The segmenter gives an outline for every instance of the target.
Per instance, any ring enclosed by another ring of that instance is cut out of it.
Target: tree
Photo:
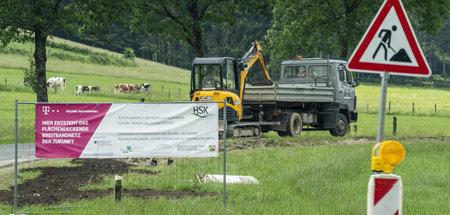
[[[277,58],[286,58],[301,53],[309,55],[324,55],[329,54],[343,58],[348,58],[352,48],[356,46],[381,5],[382,1],[346,0],[331,1],[325,0],[297,0],[289,1],[277,0],[273,11],[274,15],[274,25],[268,32],[267,36],[270,48]],[[429,33],[436,33],[442,26],[442,22],[449,15],[450,2],[447,0],[435,0],[425,1],[405,0],[404,5],[413,22],[413,26]]]
[[[35,47],[34,56],[35,64],[36,86],[37,102],[48,102],[48,98],[46,84],[46,47],[47,39],[53,30],[62,29],[69,31],[79,30],[88,32],[95,35],[103,35],[113,21],[119,20],[123,12],[126,7],[126,1],[102,0],[91,1],[87,0],[20,0],[2,0],[0,3],[0,38],[4,46],[13,41],[18,41],[23,42],[29,40],[34,40]]]
[[[134,50],[132,48],[128,47],[126,47],[123,52],[123,56],[128,59],[134,60],[135,56]]]
[[[190,45],[195,48],[197,56],[201,57],[205,56],[204,43],[204,28],[205,24],[210,23],[216,24],[225,23],[235,24],[236,20],[235,13],[237,10],[244,9],[250,11],[257,11],[263,13],[269,11],[270,0],[262,0],[258,1],[254,0],[245,1],[223,0],[175,0],[171,1],[155,0],[137,0],[133,14],[133,27],[137,30],[148,32],[159,32],[167,35],[169,39],[174,39]]]
[[[245,13],[241,12],[236,15],[238,19],[237,23],[233,25],[226,23],[219,25],[215,25],[211,24],[205,25],[205,53],[210,56],[219,56],[242,57],[254,41],[263,41],[267,30],[271,28],[272,24],[270,18],[264,15]]]

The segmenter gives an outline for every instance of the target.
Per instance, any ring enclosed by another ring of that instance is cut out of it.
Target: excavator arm
[[[240,74],[240,94],[239,96],[242,101],[245,82],[246,76],[247,78],[248,73],[255,62],[258,62],[260,69],[263,74],[264,77],[267,81],[272,82],[266,67],[265,65],[263,53],[262,49],[258,42],[254,41],[252,45],[251,49],[243,56],[241,62],[243,66],[242,70]]]

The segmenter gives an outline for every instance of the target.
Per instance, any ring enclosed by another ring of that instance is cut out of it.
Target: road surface
[[[0,145],[0,168],[3,167],[12,166],[14,165],[15,153],[15,144],[7,144],[3,145]],[[18,161],[19,163],[23,162],[27,162],[38,159],[35,156],[35,144],[33,143],[23,143],[18,145]]]

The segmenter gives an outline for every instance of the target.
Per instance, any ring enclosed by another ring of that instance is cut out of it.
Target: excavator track
[[[261,127],[256,123],[238,123],[240,122],[233,124],[229,125],[228,129],[227,130],[227,136],[233,137],[236,138],[243,138],[241,137],[250,138],[259,138],[261,133]]]

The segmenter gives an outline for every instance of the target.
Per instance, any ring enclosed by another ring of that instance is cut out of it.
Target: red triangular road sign
[[[352,55],[347,66],[349,70],[373,73],[377,73],[388,72],[394,75],[427,77],[431,75],[431,71],[427,63],[420,47],[418,43],[406,13],[400,0],[386,0],[383,4],[365,34]]]

